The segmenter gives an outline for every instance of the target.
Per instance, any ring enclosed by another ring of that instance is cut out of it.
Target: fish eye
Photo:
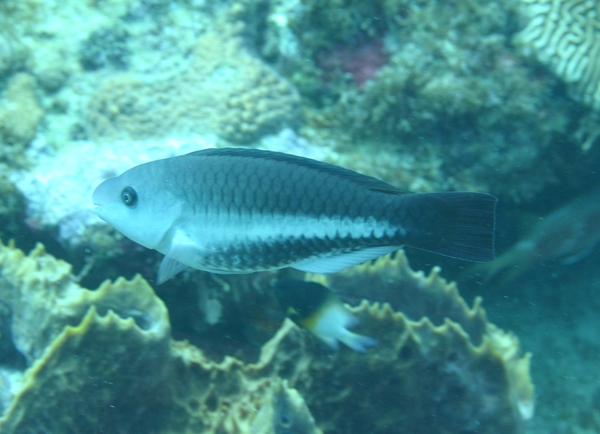
[[[280,417],[280,421],[283,426],[290,426],[292,421],[290,416],[285,414],[282,414]]]
[[[128,186],[123,189],[121,193],[121,198],[124,204],[129,207],[133,207],[137,202],[137,194],[135,190],[131,187]]]

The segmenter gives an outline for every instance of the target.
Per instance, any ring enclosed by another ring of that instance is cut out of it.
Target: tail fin
[[[476,262],[486,262],[494,259],[495,227],[495,210],[497,198],[491,194],[464,192],[450,192],[448,193],[431,193],[415,195],[411,197],[420,217],[413,222],[414,226],[408,228],[409,232],[407,245],[416,248],[430,251],[440,254]]]

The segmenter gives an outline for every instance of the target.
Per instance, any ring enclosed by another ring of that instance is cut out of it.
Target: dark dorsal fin
[[[289,164],[312,169],[345,179],[362,186],[372,191],[396,195],[405,194],[393,186],[373,177],[368,176],[337,166],[311,159],[278,152],[244,148],[213,148],[194,152],[187,154],[189,156],[209,157],[207,156],[238,157],[253,159],[262,159],[283,162]]]

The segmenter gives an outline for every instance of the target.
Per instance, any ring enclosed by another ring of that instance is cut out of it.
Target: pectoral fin
[[[200,246],[183,231],[178,230],[174,233],[170,248],[159,267],[157,279],[157,284],[161,284],[168,280],[188,267],[202,262],[201,258],[206,255],[208,249]]]
[[[162,261],[159,267],[156,281],[158,285],[160,285],[188,267],[187,265],[174,259],[169,256],[165,256]]]

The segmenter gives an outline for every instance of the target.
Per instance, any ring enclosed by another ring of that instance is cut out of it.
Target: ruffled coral
[[[429,276],[411,270],[403,252],[399,252],[394,259],[388,256],[375,262],[352,268],[341,273],[327,276],[311,275],[310,279],[319,280],[340,292],[345,297],[353,299],[368,291],[370,298],[389,301],[382,305],[370,305],[364,301],[359,307],[353,309],[361,321],[361,332],[378,338],[387,350],[380,353],[375,349],[378,357],[387,356],[389,348],[395,348],[397,360],[406,359],[410,366],[402,376],[411,379],[413,390],[429,390],[418,405],[412,401],[403,405],[430,409],[434,414],[453,414],[445,419],[448,424],[455,424],[447,432],[469,431],[468,424],[477,421],[482,431],[517,432],[524,422],[533,416],[534,406],[533,388],[529,378],[529,355],[520,355],[518,339],[512,334],[504,332],[488,322],[479,297],[470,309],[458,293],[456,285],[445,281],[440,275],[440,269],[435,267]],[[390,336],[388,329],[394,329],[393,342],[382,340],[381,336]],[[462,398],[450,399],[448,390]],[[431,432],[441,432],[439,427],[430,426]],[[457,406],[453,409],[447,408],[448,402]],[[418,423],[428,425],[428,419]]]
[[[365,355],[345,349],[332,354],[288,320],[264,347],[257,363],[245,363],[228,355],[220,362],[211,361],[202,351],[186,342],[171,341],[166,309],[142,278],[106,283],[94,292],[80,287],[70,273],[70,266],[47,255],[40,245],[28,256],[11,246],[0,246],[0,298],[11,314],[0,316],[11,333],[15,351],[25,356],[25,363],[1,364],[2,432],[129,432],[273,433],[286,429],[306,433],[334,432],[440,432],[467,432],[476,428],[481,433],[518,433],[523,421],[531,416],[531,388],[528,371],[528,358],[520,356],[517,339],[487,323],[479,303],[469,310],[453,288],[435,273],[427,278],[410,271],[403,256],[376,269],[358,269],[354,273],[375,284],[381,279],[391,288],[400,283],[410,286],[417,307],[437,305],[423,300],[439,298],[438,308],[452,313],[439,324],[423,316],[416,321],[388,306],[363,302],[353,311],[361,321],[360,330],[378,338],[381,344]],[[350,282],[350,275],[341,275],[336,283]]]

